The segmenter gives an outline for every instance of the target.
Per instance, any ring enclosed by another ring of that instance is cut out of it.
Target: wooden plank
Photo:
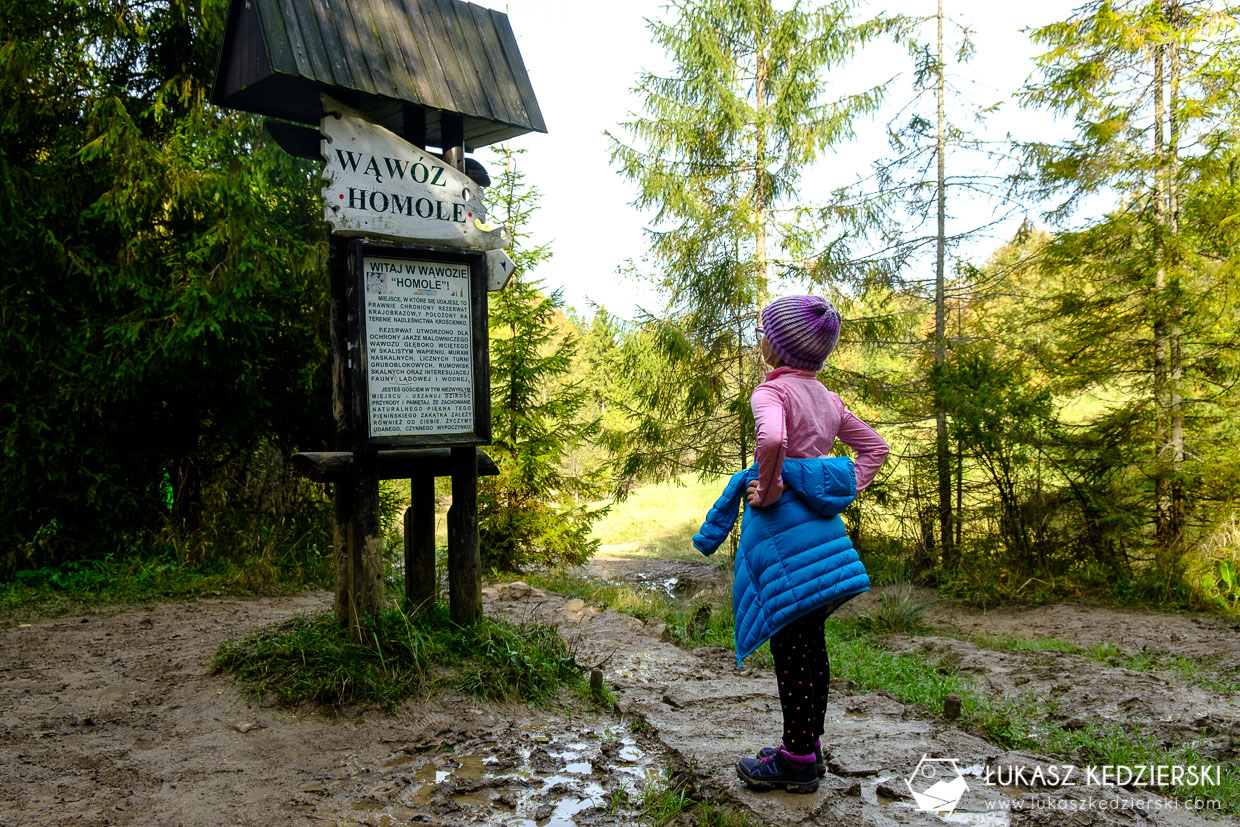
[[[417,0],[402,0],[404,11],[403,15],[411,33],[406,43],[417,52],[421,64],[426,75],[427,84],[435,93],[424,102],[437,109],[452,109],[452,90],[438,56],[428,23]],[[428,131],[432,128],[431,119],[428,117]],[[430,134],[439,135],[436,130]]]
[[[296,20],[303,40],[303,44],[309,59],[313,78],[318,81],[329,84],[335,84],[334,74],[317,18],[308,0],[281,0],[284,6],[286,18]]]
[[[489,120],[506,120],[506,106],[498,88],[503,83],[503,79],[495,76],[486,53],[482,47],[480,32],[470,4],[453,0],[445,0],[453,10],[452,18],[461,43],[465,44],[465,48],[456,50],[473,88],[480,91],[485,102],[485,109],[475,114]]]
[[[402,479],[418,477],[443,477],[451,475],[451,450],[447,447],[433,448],[401,449],[380,450],[377,455],[379,479]],[[291,455],[290,460],[295,470],[303,476],[316,482],[327,483],[336,482],[347,477],[351,472],[354,456],[352,451],[301,452]],[[493,476],[499,473],[496,463],[483,450],[475,449],[479,476]]]
[[[420,475],[410,479],[410,493],[411,506],[406,510],[404,519],[405,591],[405,610],[410,612],[422,607],[433,605],[436,589],[434,476]]]
[[[255,0],[263,36],[263,41],[267,51],[271,70],[278,73],[297,74],[297,65],[283,17],[275,0]]]
[[[479,390],[475,393],[475,432],[488,444],[492,442],[492,417],[490,387],[489,328],[487,263],[484,255],[476,259],[471,266],[471,291],[472,329],[475,384]]]
[[[292,8],[291,0],[280,0],[273,4],[266,0],[260,0],[278,13],[281,20],[282,28],[288,38],[290,50],[296,70],[295,74],[308,78],[314,78],[314,71],[305,44],[305,38],[296,15]]]
[[[346,287],[349,276],[347,263],[348,243],[345,239],[331,237],[328,260],[333,437],[332,446],[336,452],[347,453],[352,460],[351,415],[348,358],[348,328]],[[349,475],[344,475],[336,481],[333,494],[333,563],[335,592],[334,605],[335,617],[342,628],[349,628],[352,623],[349,526],[353,507]]]
[[[335,13],[328,5],[328,0],[309,0],[322,38],[325,51],[331,65],[335,85],[350,90],[358,87],[334,22]]]
[[[443,89],[433,80],[440,70],[429,65],[417,43],[409,11],[405,7],[403,0],[381,0],[387,13],[393,37],[398,44],[409,74],[411,83],[409,100],[422,106],[439,107],[444,105]]]
[[[376,83],[377,72],[367,54],[368,46],[375,47],[379,44],[368,44],[364,38],[366,34],[365,29],[356,25],[354,3],[334,3],[336,9],[333,19],[336,23],[338,35],[354,78],[353,90],[375,94],[391,94]]]
[[[352,0],[346,5],[350,11],[358,33],[363,52],[369,65],[374,88],[377,94],[391,97],[400,100],[404,95],[404,89],[398,84],[394,74],[392,52],[397,51],[394,43],[390,42],[390,32],[386,36],[376,16],[376,11],[370,0]]]
[[[541,112],[507,16],[493,10],[491,13],[508,65],[521,96],[523,107],[526,117],[524,125],[541,132],[547,131]]]
[[[384,33],[385,52],[388,58],[392,78],[397,90],[395,97],[407,104],[422,104],[425,100],[424,91],[411,67],[407,45],[404,41],[408,36],[407,31],[402,31],[400,24],[404,22],[399,14],[392,14],[393,0],[371,0],[372,17],[381,28]]]
[[[468,4],[477,34],[477,42],[481,57],[475,57],[484,88],[494,91],[494,96],[500,99],[493,106],[493,120],[508,123],[520,122],[525,116],[518,91],[503,53],[492,17],[488,10],[473,4]]]
[[[478,528],[476,463],[472,454],[473,448],[452,448],[453,456],[452,491],[453,501],[448,514],[448,563],[450,616],[456,624],[469,625],[481,619],[482,615],[480,550]]]
[[[476,88],[476,78],[472,80],[468,77],[457,53],[459,36],[454,25],[450,0],[423,0],[422,6],[437,35],[433,43],[440,56],[440,61],[453,93],[453,105],[445,108],[458,113],[474,115],[484,114],[485,99]]]
[[[247,8],[240,4],[233,4],[230,8],[225,38],[212,96],[212,102],[218,105],[232,106],[231,101],[249,87],[270,76],[272,72],[264,43],[261,21],[256,7]]]
[[[466,121],[466,149],[471,152],[480,147],[487,146],[511,137],[527,134],[530,130],[524,127],[499,125],[472,119]]]
[[[385,567],[382,550],[382,530],[379,510],[377,452],[368,447],[366,396],[364,392],[367,370],[365,349],[355,347],[350,352],[352,366],[349,371],[351,414],[351,440],[354,459],[350,483],[352,488],[352,510],[349,520],[350,593],[351,611],[349,630],[351,638],[360,640],[362,620],[368,616],[377,616],[382,609]],[[349,342],[358,342],[362,334],[362,299],[359,288],[361,261],[360,244],[350,244],[346,288]]]

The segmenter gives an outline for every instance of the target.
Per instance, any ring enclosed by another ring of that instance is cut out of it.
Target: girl
[[[753,509],[794,509],[794,491],[785,496],[785,459],[827,457],[837,438],[857,452],[853,464],[856,492],[870,485],[890,450],[884,440],[817,380],[816,375],[838,342],[841,318],[831,303],[820,297],[804,295],[778,298],[761,311],[758,336],[762,357],[772,369],[752,394],[751,405],[755,421],[757,478],[749,482],[745,498]],[[805,603],[821,602],[822,589],[816,585],[787,615],[794,617],[770,636],[783,718],[782,745],[761,749],[756,758],[741,758],[736,771],[745,782],[756,787],[782,787],[795,791],[814,791],[825,769],[821,745],[830,676],[823,621],[841,603],[868,587],[868,578],[863,586],[840,584],[830,603],[807,607]],[[812,569],[816,578],[823,567],[839,569],[846,555],[833,550],[824,555],[819,549],[838,549],[838,545],[815,546],[814,558],[803,560],[785,549],[778,564],[794,586],[807,581],[801,573]],[[848,543],[849,562],[858,559]]]

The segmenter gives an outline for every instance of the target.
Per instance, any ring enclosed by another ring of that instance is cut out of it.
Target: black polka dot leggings
[[[793,621],[770,638],[770,649],[773,656],[783,716],[783,746],[795,756],[812,753],[814,741],[822,735],[829,691],[830,665],[825,645],[824,624],[829,610],[823,608]]]

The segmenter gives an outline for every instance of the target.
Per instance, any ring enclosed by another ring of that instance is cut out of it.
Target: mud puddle
[[[659,779],[658,750],[642,745],[621,725],[596,721],[566,728],[551,727],[507,733],[515,739],[468,743],[464,751],[398,752],[382,762],[379,768],[361,773],[356,782],[366,790],[361,797],[348,803],[351,791],[346,784],[335,793],[336,802],[329,807],[338,810],[346,803],[355,822],[385,827],[431,817],[442,818],[454,824],[499,825],[506,827],[574,827],[579,824],[628,824],[639,817],[631,802],[640,801],[643,788]],[[376,797],[374,772],[387,778],[377,783],[384,795]]]
[[[596,554],[581,570],[582,574],[608,583],[627,585],[639,591],[654,591],[673,599],[704,599],[730,593],[730,571],[705,558],[700,561],[643,557],[604,552]]]

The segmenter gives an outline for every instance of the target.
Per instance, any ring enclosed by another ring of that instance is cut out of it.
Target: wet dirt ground
[[[1048,765],[1047,759],[1005,752],[927,710],[906,706],[881,693],[861,694],[834,686],[827,728],[828,773],[815,795],[750,792],[734,776],[734,760],[771,741],[779,716],[774,679],[756,667],[738,670],[730,652],[717,646],[688,652],[667,641],[657,625],[513,582],[486,587],[487,614],[556,624],[583,664],[601,669],[617,700],[617,713],[591,712],[575,700],[553,709],[489,705],[446,691],[408,702],[398,714],[331,716],[273,709],[245,699],[226,678],[207,676],[206,663],[219,643],[297,614],[329,608],[329,595],[167,604],[115,614],[69,617],[0,629],[0,824],[374,824],[614,825],[640,821],[631,798],[663,768],[677,769],[705,797],[729,803],[760,823],[787,825],[956,824],[1235,824],[1164,806],[1158,797],[1101,785],[1054,789],[985,785],[979,779],[987,770]],[[893,638],[889,645],[948,658],[991,692],[1015,696],[1030,692],[1056,699],[1068,715],[1142,724],[1169,744],[1203,738],[1203,748],[1223,758],[1240,740],[1240,713],[1235,692],[1215,692],[1168,671],[1123,669],[1058,651],[998,651],[960,639],[968,636],[1055,638],[1086,647],[1096,642],[1209,659],[1213,669],[1231,675],[1240,660],[1240,639],[1233,623],[1207,616],[1143,613],[1069,605],[980,613],[941,603],[927,613],[936,634]],[[726,589],[726,574],[711,563],[598,557],[589,572],[704,601]],[[903,782],[925,757],[953,760],[970,783],[955,811],[944,817],[918,809]],[[1088,810],[1052,809],[1049,801],[1092,803]]]

